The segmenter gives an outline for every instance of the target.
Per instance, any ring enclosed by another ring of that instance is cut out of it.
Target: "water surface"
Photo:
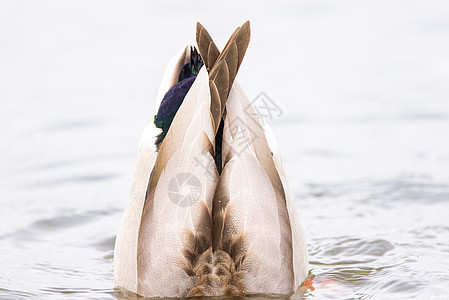
[[[165,64],[184,42],[193,40],[196,20],[201,20],[221,47],[234,28],[248,19],[252,20],[252,40],[238,78],[251,99],[263,91],[281,108],[282,114],[269,120],[279,143],[290,185],[293,191],[307,237],[312,272],[315,276],[315,290],[306,294],[305,299],[448,299],[449,271],[449,138],[449,7],[445,1],[340,1],[297,1],[253,4],[237,1],[222,5],[178,1],[168,4],[139,1],[127,4],[102,1],[4,1],[0,6],[0,218],[0,299],[110,299],[123,297],[114,290],[112,266],[115,237],[131,184],[138,139],[147,122],[152,121],[154,100]]]

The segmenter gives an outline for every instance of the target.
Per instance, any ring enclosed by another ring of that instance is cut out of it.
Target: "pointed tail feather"
[[[220,53],[216,45],[207,31],[198,21],[196,29],[196,39],[199,51],[208,72],[210,72],[211,68],[215,63]]]
[[[237,28],[231,36],[220,55],[213,41],[208,33],[201,24],[197,23],[197,43],[201,54],[209,72],[209,81],[211,97],[211,111],[215,132],[217,132],[225,107],[226,101],[244,56],[250,40],[250,23],[248,21],[241,26]],[[214,58],[219,54],[217,58]]]

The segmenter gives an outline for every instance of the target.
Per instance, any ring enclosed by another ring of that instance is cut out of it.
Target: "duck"
[[[255,110],[240,84],[235,80],[249,44],[251,32],[249,20],[234,31],[221,52],[201,23],[196,23],[196,45],[188,44],[179,50],[166,67],[157,96],[154,117],[143,132],[139,144],[133,181],[116,239],[114,253],[114,275],[116,287],[148,298],[223,296],[234,296],[264,294],[288,296],[294,294],[307,278],[309,269],[306,241],[292,193],[289,187],[278,147],[271,129],[258,118]]]

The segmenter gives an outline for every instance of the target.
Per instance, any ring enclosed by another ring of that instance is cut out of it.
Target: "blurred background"
[[[131,184],[139,136],[153,117],[156,94],[165,66],[177,50],[187,42],[194,42],[196,21],[201,21],[221,49],[234,29],[247,20],[251,21],[252,39],[237,79],[252,100],[263,91],[284,113],[268,120],[278,140],[286,171],[307,236],[316,290],[305,295],[307,299],[447,299],[449,280],[449,141],[449,2],[442,0],[418,1],[414,0],[338,1],[329,0],[277,1],[229,1],[218,3],[203,1],[1,1],[0,9],[0,299],[110,299],[121,296],[114,292],[112,267],[114,240]]]

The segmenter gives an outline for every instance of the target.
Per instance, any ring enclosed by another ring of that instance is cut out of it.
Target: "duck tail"
[[[187,297],[206,296],[234,296],[243,295],[244,291],[243,276],[245,272],[245,238],[244,233],[236,236],[226,234],[227,228],[230,224],[226,219],[226,211],[222,211],[214,218],[213,222],[214,234],[208,225],[212,223],[212,216],[207,206],[203,206],[203,210],[196,229],[196,233],[189,231],[186,232],[186,246],[183,250],[182,268],[191,278],[194,283],[192,289],[188,292]]]
[[[247,49],[251,34],[249,20],[235,30],[229,39],[221,54],[212,38],[203,25],[198,22],[196,28],[196,39],[199,52],[209,75],[209,82],[211,98],[211,104],[210,109],[214,127],[215,135],[215,154],[214,156],[218,173],[221,174],[222,170],[222,155],[221,150],[222,146],[223,126],[223,119],[225,112],[225,105],[237,73]]]
[[[205,65],[209,73],[209,83],[211,98],[211,104],[210,109],[213,121],[215,133],[218,131],[219,125],[222,118],[226,102],[232,86],[249,44],[250,36],[250,23],[248,21],[235,30],[229,39],[222,52],[220,53],[215,44],[206,30],[200,23],[197,23],[197,34],[196,34],[198,49]]]
[[[211,247],[205,252],[199,256],[198,261],[194,268],[194,286],[188,294],[188,297],[205,296],[235,296],[242,295],[244,291],[243,283],[239,275],[240,271],[236,267],[235,262],[227,252],[221,250],[213,251]]]

